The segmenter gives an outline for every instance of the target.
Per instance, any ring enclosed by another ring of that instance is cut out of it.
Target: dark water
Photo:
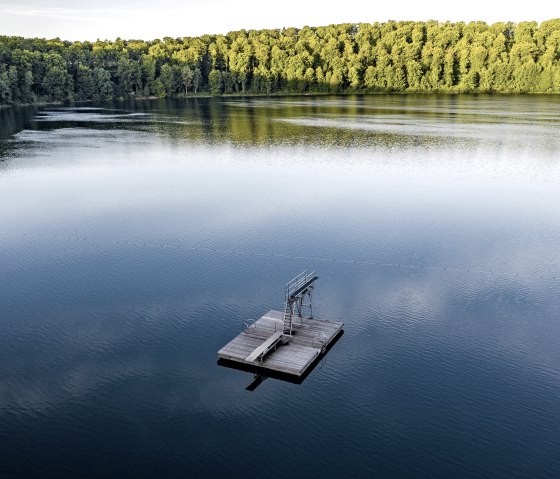
[[[338,98],[204,99],[182,103],[156,102],[0,111],[0,477],[423,477],[553,478],[560,475],[560,100],[553,97],[383,96]],[[216,366],[216,352],[239,332],[243,321],[282,306],[283,283],[307,267],[317,269],[320,279],[314,297],[317,316],[344,320],[346,332],[321,365],[300,386],[269,379],[253,392],[245,391],[252,375]]]

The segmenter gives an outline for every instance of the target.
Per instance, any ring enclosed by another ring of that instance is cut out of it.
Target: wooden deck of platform
[[[304,318],[302,326],[298,320],[294,320],[294,326],[293,335],[287,337],[288,343],[277,342],[276,348],[267,353],[262,360],[255,360],[253,353],[274,336],[276,332],[282,329],[283,312],[271,310],[217,352],[219,359],[231,362],[243,366],[258,368],[264,375],[268,372],[274,372],[296,377],[301,377],[314,363],[322,353],[328,350],[330,344],[342,334],[343,322]]]

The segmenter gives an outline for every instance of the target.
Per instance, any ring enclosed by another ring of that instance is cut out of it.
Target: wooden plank
[[[267,363],[263,363],[263,367],[275,370],[280,367],[284,367],[296,370],[297,371],[303,371],[308,364],[317,357],[318,353],[313,353],[315,354],[310,355],[303,360],[298,362],[288,361],[280,361],[276,359]]]
[[[248,356],[244,360],[248,362],[253,362],[260,356],[264,354],[272,347],[281,339],[283,335],[283,331],[278,331],[271,336]]]

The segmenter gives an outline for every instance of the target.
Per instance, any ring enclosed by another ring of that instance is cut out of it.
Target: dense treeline
[[[75,42],[0,36],[0,104],[92,100],[151,96],[172,97],[208,92],[212,94],[336,93],[409,92],[481,92],[560,93],[560,18],[538,24],[534,22],[487,24],[483,22],[460,23],[440,22],[393,22],[369,24],[345,24],[314,28],[240,31],[227,34],[146,41],[115,41]]]

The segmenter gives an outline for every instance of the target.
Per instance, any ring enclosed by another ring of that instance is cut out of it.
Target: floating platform
[[[342,335],[344,323],[304,317],[301,322],[299,317],[294,318],[291,335],[283,334],[283,324],[284,312],[271,310],[247,328],[218,352],[218,364],[259,374],[264,376],[287,380],[293,382],[301,382],[327,352]]]

